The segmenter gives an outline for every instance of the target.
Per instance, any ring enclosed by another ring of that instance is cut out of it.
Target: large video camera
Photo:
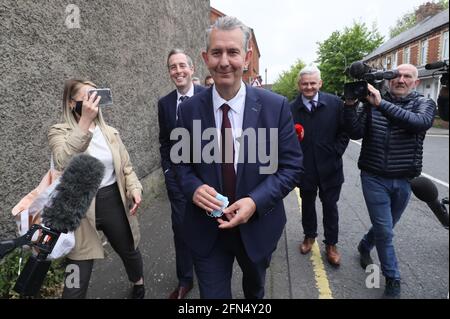
[[[51,253],[57,242],[61,233],[57,231],[44,227],[40,225],[34,224],[26,234],[18,238],[12,240],[0,241],[0,260],[15,249],[19,247],[27,245],[36,249],[37,249],[38,255],[32,255],[20,275],[15,285],[14,290],[22,296],[29,297],[35,296],[39,292],[51,264],[51,260],[47,260],[47,256]]]
[[[449,67],[448,60],[444,61],[439,61],[434,63],[426,64],[425,67],[426,70],[437,70],[433,73],[433,77],[437,76],[442,75],[441,80],[440,78],[441,85],[446,86],[448,86],[448,69]]]
[[[448,75],[448,70],[449,66],[448,59],[444,61],[440,61],[426,65],[424,69],[431,70],[437,70],[432,73],[433,78],[441,75],[440,82],[442,87],[439,94],[437,102],[438,108],[438,113],[441,119],[448,122],[449,120],[449,98]]]
[[[360,80],[360,81],[349,83],[344,84],[344,98],[353,100],[357,99],[361,100],[367,97],[369,92],[368,89],[368,85],[369,83],[379,90],[379,91],[383,91],[384,84],[385,80],[390,80],[395,78],[399,76],[399,72],[395,70],[386,71],[374,69],[366,63],[359,61],[353,63],[345,70],[345,74],[350,77]]]
[[[104,166],[97,158],[84,154],[78,154],[72,158],[62,174],[55,188],[49,196],[42,210],[42,222],[45,226],[34,224],[26,234],[16,239],[0,241],[0,260],[15,249],[25,245],[33,247],[37,251],[37,255],[32,255],[28,260],[16,283],[14,290],[19,293],[21,297],[31,298],[37,295],[41,287],[51,263],[47,258],[52,252],[61,237],[62,233],[73,232],[79,227],[88,210],[90,205],[98,190],[104,175]]]

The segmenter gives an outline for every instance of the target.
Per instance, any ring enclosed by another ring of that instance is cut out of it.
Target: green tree
[[[333,32],[331,36],[322,43],[318,43],[319,47],[318,52],[317,51],[319,67],[322,73],[322,79],[324,83],[321,91],[337,94],[342,94],[344,85],[347,80],[344,71],[350,64],[361,59],[377,48],[382,44],[384,39],[377,30],[375,24],[370,31],[365,23],[354,22],[352,27],[346,27],[342,32],[338,31]]]
[[[414,8],[412,11],[405,14],[397,20],[396,25],[390,29],[390,38],[394,38],[394,37],[415,26],[419,22],[416,17],[421,16],[423,20],[423,18],[434,15],[440,12],[449,8],[449,0],[439,0],[437,1],[427,2],[417,8]]]
[[[391,28],[390,29],[390,38],[393,38],[400,34],[416,25],[416,17],[415,12],[411,12],[404,15],[400,18],[397,21],[395,26]]]
[[[282,73],[274,84],[272,89],[273,91],[286,97],[291,102],[298,94],[298,89],[297,78],[300,71],[305,65],[301,60],[297,60],[297,62],[293,65],[291,67],[289,71],[285,71]]]

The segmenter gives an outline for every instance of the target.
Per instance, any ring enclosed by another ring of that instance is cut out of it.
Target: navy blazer
[[[170,158],[170,151],[172,144],[170,139],[170,135],[172,131],[176,126],[177,100],[177,90],[175,90],[158,100],[158,119],[160,131],[159,132],[160,151],[161,159],[161,165],[164,172],[172,167],[172,164]],[[207,89],[201,86],[194,85],[194,95],[202,91]]]
[[[255,128],[258,136],[257,128],[278,128],[278,168],[275,174],[269,175],[260,174],[260,167],[265,167],[269,165],[261,163],[257,156],[256,163],[249,163],[247,151],[249,146],[246,138],[241,140],[241,148],[246,149],[244,163],[238,163],[236,187],[236,200],[251,196],[256,204],[256,212],[247,224],[239,225],[241,237],[247,253],[252,261],[257,262],[269,256],[275,250],[285,225],[286,219],[283,203],[283,198],[289,194],[297,184],[302,170],[302,152],[296,135],[288,101],[283,97],[263,89],[246,86],[246,96],[243,125],[244,132],[247,128]],[[191,155],[191,163],[183,163],[175,165],[179,183],[188,201],[184,223],[185,242],[198,254],[206,257],[212,250],[219,234],[218,222],[209,216],[192,202],[193,195],[197,188],[206,183],[222,194],[222,180],[220,163],[206,164],[202,159],[200,163],[192,163],[192,151]],[[190,145],[193,150],[193,120],[201,120],[202,130],[216,127],[215,122],[212,98],[212,88],[196,95],[185,102],[179,109],[178,126],[187,129],[190,134]],[[270,135],[267,131],[266,151],[269,152]],[[201,141],[202,149],[214,139]],[[259,148],[259,143],[251,147]]]
[[[316,110],[313,114],[306,108],[300,95],[291,105],[294,122],[300,124],[304,127],[305,135],[301,145],[304,156],[304,166],[305,170],[300,179],[300,188],[304,190],[316,190],[319,185],[324,189],[335,187],[340,185],[344,182],[343,165],[342,157],[349,143],[349,136],[345,133],[344,116],[344,110],[343,101],[335,95],[319,92],[319,98]]]

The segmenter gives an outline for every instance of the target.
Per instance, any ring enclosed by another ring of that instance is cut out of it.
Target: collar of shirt
[[[244,109],[245,107],[246,91],[246,87],[244,83],[245,82],[241,82],[241,87],[236,96],[231,99],[232,100],[227,101],[220,96],[216,88],[216,86],[213,87],[213,100],[214,112],[217,113],[220,109],[220,107],[224,104],[228,104],[233,112],[237,113],[239,115],[243,114]]]
[[[303,104],[307,107],[307,109],[311,111],[311,106],[310,101],[312,101],[306,98],[302,95],[302,100]],[[312,100],[313,101],[314,101],[316,106],[318,105],[319,99],[319,94],[317,93]]]
[[[192,84],[190,89],[189,90],[186,94],[181,94],[177,89],[177,104],[180,104],[180,97],[185,96],[189,97],[189,98],[193,96],[194,94],[194,85]]]

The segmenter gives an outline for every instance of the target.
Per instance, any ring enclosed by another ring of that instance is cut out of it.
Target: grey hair
[[[307,75],[318,74],[320,80],[321,78],[321,72],[318,67],[314,64],[310,64],[302,69],[300,71],[297,78],[297,82],[299,82],[300,81],[302,76]]]
[[[207,46],[206,44],[207,51],[209,50],[211,38],[211,34],[214,29],[224,31],[231,31],[240,28],[244,35],[244,40],[243,47],[246,53],[250,50],[250,46],[249,46],[252,33],[250,28],[248,27],[235,17],[229,16],[225,16],[219,18],[216,22],[207,29]]]
[[[169,69],[169,61],[172,56],[176,54],[183,54],[185,55],[189,66],[192,68],[194,67],[193,61],[191,57],[182,49],[178,48],[175,48],[170,51],[168,56],[167,59],[167,66]]]
[[[419,74],[418,70],[416,66],[412,64],[402,64],[398,66],[397,69],[401,67],[408,67],[412,69],[414,79],[418,79],[419,75]]]

